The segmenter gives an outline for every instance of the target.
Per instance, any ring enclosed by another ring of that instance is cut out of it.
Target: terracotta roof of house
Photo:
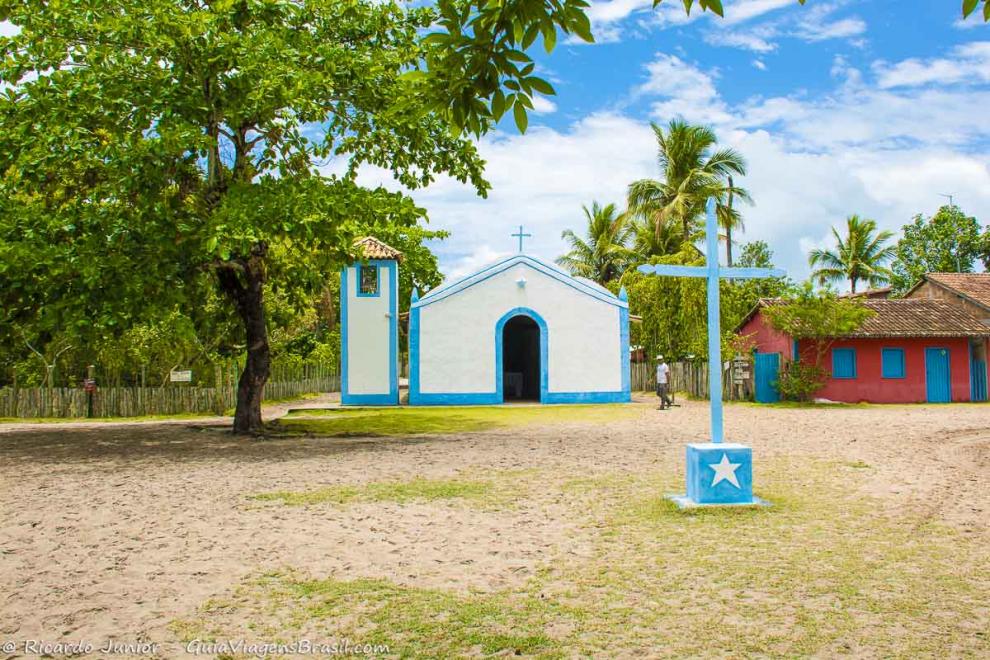
[[[946,337],[990,337],[990,327],[968,313],[953,302],[935,299],[860,299],[861,303],[875,313],[856,331],[847,337],[871,338]],[[781,303],[781,299],[761,299],[758,304],[737,327],[736,332],[763,307]]]
[[[930,273],[925,276],[926,280],[930,281],[961,294],[975,303],[990,309],[990,273]]]
[[[374,237],[369,236],[356,240],[354,245],[366,259],[390,259],[402,262],[402,253]]]
[[[866,299],[861,302],[876,313],[865,321],[862,327],[850,336],[861,337],[933,337],[990,336],[990,327],[968,313],[952,302],[932,299]]]
[[[868,299],[882,299],[889,298],[892,291],[893,291],[893,287],[887,286],[889,287],[883,287],[870,289],[853,293],[842,293],[839,297],[867,298]]]

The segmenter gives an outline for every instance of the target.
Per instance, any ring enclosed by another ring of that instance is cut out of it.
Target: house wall
[[[502,401],[501,392],[497,392],[496,375],[501,366],[496,364],[496,323],[516,307],[532,309],[541,316],[547,327],[547,391],[552,401],[628,400],[628,379],[623,382],[623,371],[628,372],[628,320],[628,308],[595,298],[556,277],[548,275],[525,262],[519,262],[453,294],[414,308],[419,335],[410,339],[418,344],[411,352],[411,361],[418,353],[418,366],[411,364],[410,403],[493,403]],[[518,286],[520,276],[526,280],[525,286]]]
[[[823,365],[826,370],[831,370],[831,349],[850,347],[856,349],[857,375],[854,379],[829,379],[825,386],[816,396],[836,401],[851,402],[895,403],[925,402],[927,398],[925,356],[925,348],[944,348],[950,351],[950,376],[952,401],[970,401],[970,363],[968,338],[911,338],[907,339],[872,339],[836,340],[826,354]],[[902,348],[905,352],[905,379],[882,379],[881,364],[881,348]],[[801,341],[799,349],[802,355],[813,355],[812,343]]]
[[[925,356],[925,348],[947,348],[950,352],[950,371],[952,401],[970,401],[970,343],[967,337],[956,338],[860,339],[836,340],[825,353],[822,366],[830,373],[832,365],[831,348],[856,348],[857,376],[853,379],[830,379],[815,396],[836,401],[848,402],[899,403],[925,402],[927,398]],[[778,352],[788,358],[793,358],[793,343],[790,338],[770,327],[762,312],[758,313],[740,329],[740,334],[754,334],[757,351],[769,353]],[[881,352],[882,348],[902,348],[905,352],[905,379],[886,379],[882,377]],[[816,352],[814,342],[801,339],[798,350],[802,360],[813,360]]]
[[[738,334],[745,336],[752,335],[754,341],[758,351],[762,353],[780,353],[783,358],[793,359],[793,341],[789,336],[772,327],[766,319],[762,311],[758,311],[752,318],[743,325]]]
[[[917,288],[910,292],[906,297],[910,298],[935,299],[948,301],[957,305],[971,315],[990,325],[990,309],[970,301],[951,290],[931,281],[925,280]],[[975,340],[973,344],[972,359],[987,363],[990,356],[990,340]]]
[[[366,264],[379,268],[379,292],[377,296],[358,296],[358,264],[351,264],[341,272],[342,377],[342,404],[389,405],[398,403],[398,387],[397,368],[398,362],[397,283],[397,262],[390,260],[374,260]]]

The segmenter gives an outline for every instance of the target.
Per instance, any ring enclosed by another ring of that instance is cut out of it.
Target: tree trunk
[[[263,296],[263,287],[265,280],[265,268],[264,259],[267,253],[267,245],[260,243],[253,247],[251,258],[231,262],[217,270],[221,287],[233,302],[244,325],[247,348],[247,357],[244,369],[239,377],[233,428],[235,434],[260,434],[263,430],[261,409],[264,387],[269,377],[271,363]]]
[[[857,278],[850,278],[850,284],[851,286],[850,293],[855,295],[856,291]]]
[[[732,249],[732,220],[733,192],[733,179],[730,174],[728,177],[728,204],[727,202],[728,213],[726,227],[726,243],[727,267],[731,268],[733,266]]]
[[[726,245],[727,261],[727,265],[730,269],[733,265],[732,246],[732,231],[731,226],[727,226],[726,231]]]

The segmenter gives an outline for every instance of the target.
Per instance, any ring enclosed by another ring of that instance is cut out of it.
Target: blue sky
[[[594,201],[622,203],[627,184],[637,178],[657,176],[650,121],[665,122],[675,116],[714,126],[722,143],[739,149],[750,163],[744,182],[757,203],[743,210],[747,228],[740,241],[763,239],[771,244],[777,263],[798,279],[807,276],[807,251],[826,242],[831,227],[853,212],[872,217],[883,227],[897,230],[917,212],[932,213],[945,201],[938,193],[952,193],[960,207],[987,223],[990,213],[990,28],[974,17],[963,24],[957,2],[870,0],[809,0],[803,8],[794,0],[726,0],[725,20],[695,11],[689,19],[674,1],[651,11],[650,0],[594,1],[590,10],[597,44],[562,43],[550,56],[539,55],[538,72],[553,81],[559,95],[540,103],[526,135],[520,136],[509,121],[479,143],[494,190],[486,201],[454,181],[444,180],[414,196],[428,209],[433,227],[451,230],[451,238],[434,246],[446,275],[456,277],[515,250],[514,228],[522,222],[533,235],[526,251],[550,260],[565,250],[559,235],[564,228],[583,229],[581,205]],[[368,171],[367,183],[380,177]]]

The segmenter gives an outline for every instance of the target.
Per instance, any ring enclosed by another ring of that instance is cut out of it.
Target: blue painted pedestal
[[[687,494],[670,496],[681,508],[697,506],[722,505],[767,505],[765,501],[753,496],[752,489],[753,478],[752,465],[752,451],[750,447],[734,443],[698,443],[687,445],[686,466]]]

